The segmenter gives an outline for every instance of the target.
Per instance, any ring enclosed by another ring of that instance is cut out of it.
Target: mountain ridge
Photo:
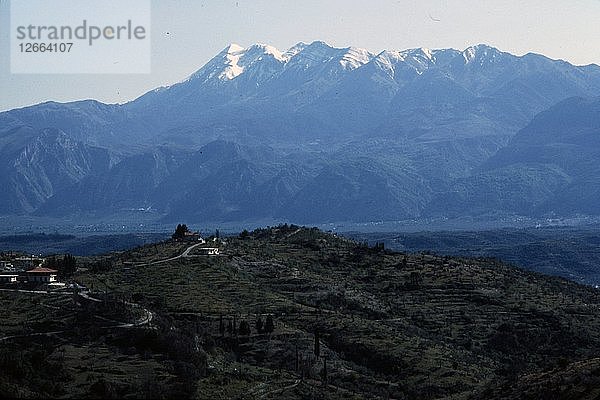
[[[17,180],[5,178],[4,214],[64,215],[86,211],[108,216],[122,210],[152,207],[158,218],[211,218],[215,221],[276,217],[303,222],[329,222],[348,215],[355,221],[408,219],[452,215],[467,216],[503,213],[538,217],[561,209],[555,200],[576,173],[523,160],[496,169],[489,167],[526,137],[532,138],[531,123],[562,108],[567,117],[578,110],[568,106],[570,98],[591,98],[600,92],[600,66],[578,67],[536,54],[515,56],[486,45],[471,46],[463,50],[422,48],[374,53],[356,47],[336,48],[318,41],[298,44],[284,52],[263,43],[245,47],[230,45],[180,83],[153,90],[124,105],[107,105],[93,100],[68,103],[51,102],[0,113],[0,153],[5,177],[14,175],[15,165],[37,165]],[[62,133],[64,140],[37,148],[46,153],[35,158],[24,150],[49,129]],[[597,129],[593,113],[573,124],[556,124],[554,135],[568,135],[571,129]],[[575,204],[559,213],[596,212],[596,208]],[[590,157],[578,174],[593,177],[596,166]],[[61,159],[69,159],[58,174],[54,172]],[[593,178],[585,178],[589,188],[597,187]],[[593,145],[594,135],[580,136]],[[270,201],[264,191],[277,197]]]

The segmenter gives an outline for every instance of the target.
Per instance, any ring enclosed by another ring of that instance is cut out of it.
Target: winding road
[[[136,303],[125,301],[128,306],[141,309],[143,317],[136,321],[128,323],[108,320],[115,324],[98,327],[101,329],[126,328],[134,328],[142,326],[149,326],[154,317],[154,313],[148,309],[147,309]],[[66,330],[59,330],[61,331],[40,332],[25,334],[0,337],[0,342],[12,339],[39,336],[50,336],[67,332]],[[48,295],[65,295],[72,296],[73,292],[59,292],[15,289],[0,289],[0,291]],[[90,290],[84,290],[78,293],[79,296],[91,302],[100,303],[104,301],[104,300],[96,298],[90,295]]]
[[[176,256],[170,258],[164,259],[159,260],[147,263],[142,263],[130,264],[133,266],[147,266],[159,264],[176,260],[181,258],[196,257],[196,255],[190,255],[189,253],[195,248],[203,244],[206,244],[203,242],[199,242],[186,248],[182,253]]]
[[[132,328],[147,325],[149,326],[154,317],[153,312],[136,303],[126,302],[124,303],[134,308],[140,308],[144,316],[138,321],[127,323],[116,321],[114,325],[100,327],[104,329],[115,328]],[[198,242],[188,247],[179,255],[169,258],[155,261],[148,263],[132,264],[134,267],[154,265],[176,260],[181,258],[196,257],[196,255],[190,255],[191,251],[206,242]],[[73,295],[73,292],[61,292],[41,290],[7,289],[0,289],[0,291],[14,292],[35,294],[48,295]],[[15,335],[0,337],[0,341],[10,340],[9,339],[26,337],[52,335],[66,332],[62,331],[43,332],[20,335]],[[105,301],[92,296],[90,290],[86,289],[78,293],[79,296],[91,302],[100,303]]]

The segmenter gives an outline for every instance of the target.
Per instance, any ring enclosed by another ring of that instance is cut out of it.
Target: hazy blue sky
[[[257,42],[271,44],[283,51],[301,41],[323,40],[337,47],[357,46],[376,52],[386,49],[402,49],[418,47],[463,49],[474,44],[485,43],[518,55],[534,52],[578,64],[600,63],[600,0],[547,0],[541,1],[487,0],[372,0],[368,1],[328,0],[277,1],[271,0],[152,0],[152,73],[119,75],[18,75],[10,73],[9,48],[9,4],[7,0],[0,0],[0,110],[51,100],[63,101],[92,98],[107,102],[126,102],[153,88],[182,80],[200,67],[229,43],[238,43],[244,47]]]

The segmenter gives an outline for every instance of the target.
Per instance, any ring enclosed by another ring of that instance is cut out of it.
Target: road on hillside
[[[129,264],[136,267],[154,265],[168,262],[176,260],[181,258],[196,257],[195,255],[191,255],[189,254],[192,250],[201,245],[205,243],[204,242],[200,242],[186,248],[182,253],[176,256],[170,258],[164,259],[159,260],[147,263],[133,264]]]

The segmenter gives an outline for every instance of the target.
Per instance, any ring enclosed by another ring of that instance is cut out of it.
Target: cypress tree
[[[264,324],[263,323],[261,316],[259,315],[256,321],[256,329],[259,334],[262,333],[263,333]]]
[[[274,324],[272,315],[269,314],[266,319],[264,330],[267,333],[272,333],[274,330]]]

